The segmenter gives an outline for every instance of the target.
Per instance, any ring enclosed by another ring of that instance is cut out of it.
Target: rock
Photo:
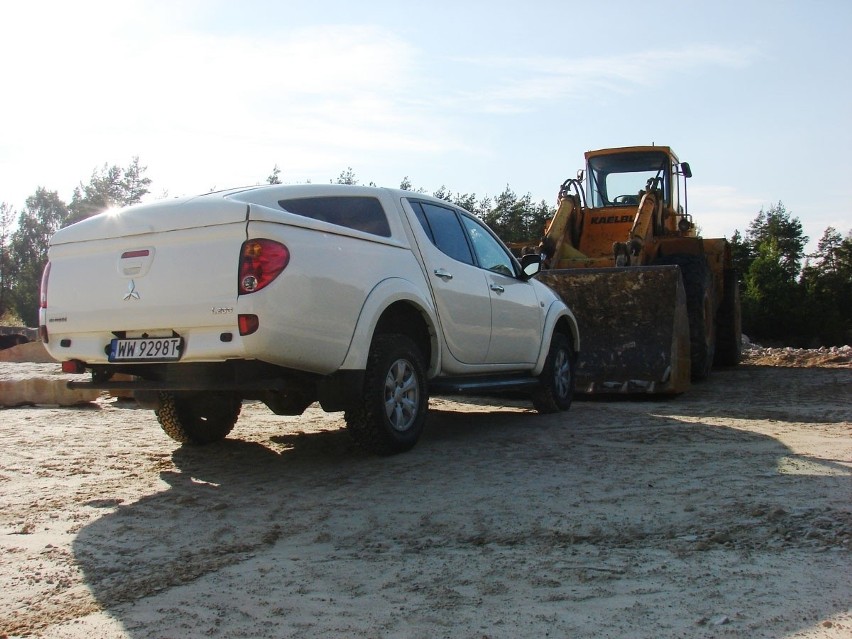
[[[41,405],[70,406],[93,401],[101,395],[99,390],[69,390],[66,385],[70,376],[54,375],[47,377],[34,377],[30,376],[16,379],[0,379],[0,406],[9,407],[25,405]]]
[[[59,365],[47,352],[42,342],[36,341],[23,344],[0,351],[0,406],[7,407],[26,405],[57,406],[70,406],[94,401],[100,396],[101,390],[69,390],[66,386],[67,381],[88,379],[88,375],[68,375],[62,373]],[[132,391],[113,391],[112,395],[120,399],[133,399]],[[114,381],[129,381],[133,379],[130,375],[116,374]]]

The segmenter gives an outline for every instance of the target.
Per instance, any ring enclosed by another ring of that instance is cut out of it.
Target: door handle
[[[447,271],[443,269],[434,269],[434,275],[447,281],[452,279],[453,275]]]
[[[491,284],[490,287],[491,290],[496,292],[499,293],[503,293],[505,290],[503,286],[496,284]]]

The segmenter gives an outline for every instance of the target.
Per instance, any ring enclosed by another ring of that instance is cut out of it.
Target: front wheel
[[[366,370],[362,396],[356,405],[345,413],[347,428],[355,441],[363,448],[375,454],[386,455],[407,451],[415,445],[423,430],[428,404],[428,392],[420,350],[407,336],[397,334],[377,335],[372,345]]]
[[[691,377],[693,381],[706,379],[710,374],[714,358],[716,334],[714,316],[714,305],[715,293],[712,273],[704,255],[676,254],[659,259],[655,264],[677,264],[681,271],[686,299],[690,336]]]
[[[575,380],[573,364],[574,360],[574,353],[569,339],[564,334],[554,333],[544,367],[539,377],[541,386],[532,395],[533,406],[540,413],[551,413],[568,410],[571,405],[574,392]]]
[[[165,433],[174,440],[184,444],[206,444],[222,440],[231,432],[238,418],[241,408],[241,402],[239,398],[229,393],[204,392],[188,394],[161,392],[159,399],[159,407],[154,411]]]

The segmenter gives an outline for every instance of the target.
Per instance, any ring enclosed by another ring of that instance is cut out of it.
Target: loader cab
[[[640,194],[649,184],[662,191],[666,204],[671,206],[673,202],[671,154],[662,147],[652,147],[650,151],[640,146],[639,150],[613,149],[587,153],[587,169],[586,198],[588,205],[592,208],[635,206],[639,204]]]
[[[607,149],[585,153],[587,162],[585,192],[587,206],[593,211],[593,219],[619,220],[626,228],[612,229],[613,238],[624,237],[632,224],[643,192],[649,187],[660,191],[663,201],[665,228],[660,227],[659,232],[666,234],[691,234],[692,225],[686,210],[686,179],[692,175],[689,163],[681,163],[669,147],[650,146]]]

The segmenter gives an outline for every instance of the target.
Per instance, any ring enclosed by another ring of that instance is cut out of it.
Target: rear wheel
[[[241,400],[232,394],[207,392],[184,394],[161,392],[159,406],[155,411],[159,422],[165,433],[174,440],[184,444],[206,444],[222,440],[231,432],[238,418],[241,407]]]
[[[428,392],[421,352],[408,337],[398,334],[376,335],[372,345],[366,370],[362,396],[357,405],[346,411],[345,416],[347,427],[354,440],[363,448],[375,454],[386,455],[407,451],[415,445],[423,430],[428,404]]]
[[[573,363],[574,355],[570,340],[564,335],[560,333],[554,333],[544,368],[539,378],[542,385],[532,393],[533,405],[539,413],[552,413],[569,409],[573,398],[575,381]]]
[[[724,289],[722,302],[717,317],[717,335],[715,359],[714,363],[723,366],[734,366],[740,362],[742,354],[741,310],[738,277],[738,273],[732,269],[727,269],[724,274]]]
[[[678,254],[661,258],[656,264],[677,264],[681,270],[686,297],[690,336],[691,379],[700,380],[709,376],[713,364],[715,349],[714,290],[712,274],[704,255]]]

